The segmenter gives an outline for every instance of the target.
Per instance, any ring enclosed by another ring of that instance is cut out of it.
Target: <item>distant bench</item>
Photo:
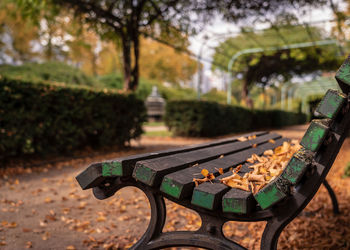
[[[244,141],[239,140],[239,136],[207,143],[151,153],[131,156],[93,164],[76,177],[82,189],[93,188],[93,192],[96,198],[105,199],[111,196],[120,189],[127,186],[134,186],[142,190],[148,197],[151,207],[151,219],[147,230],[140,240],[134,245],[132,249],[155,249],[174,246],[192,246],[213,249],[245,249],[241,246],[223,236],[222,227],[226,221],[267,221],[261,242],[261,249],[276,249],[279,236],[285,226],[295,218],[306,206],[316,193],[322,183],[327,189],[331,198],[335,215],[339,212],[337,200],[333,191],[325,179],[337,155],[350,127],[349,103],[350,69],[348,58],[338,72],[336,77],[344,93],[333,90],[328,91],[317,108],[317,112],[325,118],[321,120],[313,120],[301,141],[302,149],[295,153],[280,176],[276,178],[254,195],[250,192],[226,186],[218,180],[232,174],[229,170],[243,164],[240,174],[246,173],[249,169],[246,160],[253,154],[261,155],[267,150],[276,148],[289,139],[274,133],[258,132],[242,135],[246,137],[255,135],[252,139]],[[162,232],[166,217],[166,208],[164,202],[164,197],[186,207],[197,211],[202,220],[200,229],[194,232],[190,231]],[[213,182],[206,182],[195,186],[193,176],[199,176],[204,168],[215,175]]]

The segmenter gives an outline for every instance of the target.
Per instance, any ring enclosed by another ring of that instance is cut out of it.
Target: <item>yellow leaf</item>
[[[66,250],[76,250],[75,246],[71,245],[70,245],[66,247]]]
[[[267,142],[274,144],[275,142],[275,140],[271,139]]]
[[[51,198],[50,197],[46,197],[44,201],[46,202],[44,203],[52,203],[53,202]]]
[[[102,222],[106,221],[106,217],[102,215],[101,215],[95,220],[98,222]]]
[[[17,223],[16,222],[12,222],[7,226],[10,228],[16,228],[17,227]]]
[[[209,173],[210,172],[206,169],[202,169],[201,174],[205,177],[207,177]]]

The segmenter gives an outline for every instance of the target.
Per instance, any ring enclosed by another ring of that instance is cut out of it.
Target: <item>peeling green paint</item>
[[[302,146],[314,152],[316,152],[322,144],[326,136],[328,131],[328,127],[325,125],[326,121],[322,120],[313,120],[305,134],[302,139],[300,143]]]
[[[214,202],[214,195],[209,193],[203,192],[199,190],[194,190],[191,203],[198,206],[209,209],[209,210],[213,210]]]
[[[247,214],[247,206],[246,199],[228,198],[223,197],[222,203],[223,211],[224,212],[230,212],[243,214]]]
[[[303,149],[302,149],[295,153],[289,162],[281,175],[281,177],[289,181],[292,185],[296,185],[300,180],[304,174],[311,163],[311,159],[312,155],[310,151],[307,151]]]
[[[316,110],[319,113],[328,118],[333,119],[334,119],[344,104],[346,99],[346,95],[335,90],[328,90],[327,92],[321,101]]]
[[[135,179],[151,186],[152,186],[154,181],[155,175],[154,171],[153,171],[149,168],[148,167],[141,164],[139,165],[137,164],[134,171],[133,176]]]
[[[275,180],[270,183],[256,194],[255,193],[254,197],[261,207],[262,209],[266,209],[285,198],[287,195],[281,190],[280,189],[277,184],[277,180]]]
[[[160,190],[165,193],[170,195],[176,198],[179,198],[181,194],[182,188],[183,186],[175,182],[171,179],[167,177],[164,177],[164,178],[161,185]]]
[[[350,57],[348,57],[344,62],[339,69],[336,74],[336,78],[346,84],[350,85]]]
[[[121,176],[123,175],[123,171],[122,166],[120,162],[104,162],[106,163],[102,163],[102,176],[107,177],[117,176]]]

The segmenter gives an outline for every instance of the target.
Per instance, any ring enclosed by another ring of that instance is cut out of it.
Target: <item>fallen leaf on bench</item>
[[[207,177],[209,173],[210,172],[206,169],[202,169],[201,172],[201,174],[205,177]]]
[[[289,160],[295,152],[297,152],[301,147],[298,141],[294,140],[291,142],[283,142],[283,145],[275,148],[274,150],[266,150],[262,156],[255,154],[253,154],[245,161],[252,164],[248,168],[253,169],[248,173],[247,173],[242,177],[237,174],[242,166],[237,166],[232,175],[224,178],[220,180],[220,181],[228,186],[248,191],[250,191],[255,194],[270,182],[279,176],[287,165]]]
[[[273,150],[269,149],[271,150],[266,150],[264,153],[264,155],[268,156],[273,155]]]
[[[256,135],[251,135],[253,136],[248,136],[248,140],[251,140],[256,139]]]
[[[245,137],[241,137],[237,138],[237,140],[243,142],[243,141],[247,141],[248,139]]]
[[[267,142],[274,144],[275,142],[275,140],[271,139]]]

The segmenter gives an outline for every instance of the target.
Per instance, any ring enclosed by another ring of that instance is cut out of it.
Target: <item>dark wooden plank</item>
[[[254,197],[262,209],[267,209],[286,198],[290,193],[290,182],[279,176],[264,187],[257,193],[254,196]]]
[[[222,198],[222,211],[228,213],[248,214],[254,211],[256,207],[256,201],[254,198],[252,193],[247,191],[241,190],[242,189],[231,188]]]
[[[99,184],[106,178],[102,176],[102,168],[101,164],[97,163],[91,165],[77,176],[76,175],[76,179],[83,190],[91,188],[99,185]]]
[[[301,145],[307,149],[313,151],[311,152],[316,152],[320,147],[325,139],[329,130],[330,119],[321,119],[323,120],[314,119],[311,123],[309,127],[303,137],[300,143]]]
[[[222,205],[223,212],[227,212],[245,214],[252,212],[256,206],[256,202],[253,195],[250,191],[246,191],[232,188],[224,189],[221,188],[222,185],[227,186],[221,183],[220,184],[220,179],[224,178],[233,174],[230,170],[229,172],[223,174],[214,179],[208,188],[206,187],[204,190],[200,187],[204,184],[201,184],[193,189],[192,200],[192,204],[196,205],[212,210],[219,208],[219,205],[211,206],[214,201],[220,200]],[[274,143],[271,148],[271,143],[266,143],[258,147],[259,151],[255,150],[254,154],[262,155],[264,151],[270,149],[275,148],[283,144],[283,142],[289,140],[285,138],[281,138]],[[241,169],[238,173],[241,177],[246,173],[252,171],[249,169],[250,163],[245,163]],[[241,154],[247,156],[244,160],[250,157],[254,153],[250,153],[245,155],[242,151]],[[205,196],[209,201],[203,201]],[[210,193],[207,189],[211,189]],[[207,186],[209,185],[205,183]],[[199,204],[202,202],[203,204]],[[242,164],[243,162],[239,163]]]
[[[342,108],[346,102],[346,100],[347,96],[343,93],[337,92],[339,91],[329,89],[325,95],[322,99],[316,110],[319,113],[326,118],[334,119]]]
[[[192,166],[194,164],[198,164],[218,158],[222,155],[226,155],[241,151],[252,147],[252,145],[261,143],[266,141],[271,138],[275,138],[280,135],[274,134],[268,134],[256,138],[256,139],[241,142],[239,141],[223,145],[216,146],[179,154],[163,157],[158,158],[151,160],[141,161],[137,162],[133,173],[133,177],[137,180],[142,182],[150,186],[157,186],[161,183],[162,179],[165,175],[182,169],[188,167]],[[222,157],[223,161],[226,161],[225,157]]]
[[[312,152],[303,148],[302,147],[299,151],[294,154],[283,171],[281,175],[284,179],[288,180],[292,185],[294,185],[298,184],[305,173],[311,164],[312,160],[313,154]]]
[[[160,189],[161,191],[179,199],[183,199],[192,195],[192,193],[194,186],[193,178],[202,178],[201,171],[203,169],[207,169],[211,173],[218,177],[219,173],[218,168],[223,168],[224,172],[228,171],[231,167],[236,167],[237,165],[245,163],[247,158],[248,158],[253,154],[261,155],[266,150],[275,148],[283,144],[283,142],[288,140],[276,134],[271,137],[265,136],[266,140],[261,142],[262,143],[255,148],[249,148],[239,152],[225,156],[225,157],[217,159],[201,164],[197,166],[188,168],[166,175],[163,179]],[[266,142],[270,139],[275,139],[275,143]],[[242,170],[241,173],[245,173]]]
[[[206,143],[192,145],[154,152],[135,155],[115,159],[108,161],[103,162],[102,174],[107,177],[124,176],[129,176],[132,174],[135,165],[137,161],[146,160],[167,156],[175,154],[183,153],[205,148],[226,144],[237,141],[237,138],[242,137],[242,136],[247,137],[252,135],[256,135],[258,137],[267,134],[268,132],[263,131],[261,132],[254,132],[242,135],[224,139],[211,141]]]
[[[222,145],[236,141],[240,137],[246,137],[254,135],[258,137],[263,136],[269,132],[260,131],[262,132],[254,132],[229,138],[222,139],[196,145],[192,145],[154,152],[135,155],[124,157],[98,163],[94,163],[76,177],[79,183],[81,183],[83,189],[91,188],[99,185],[107,177],[130,176],[132,173],[135,165],[137,161],[158,158],[156,157],[161,157],[179,153],[188,152],[199,149],[206,148],[219,145]]]
[[[340,87],[344,93],[349,94],[350,92],[350,55],[343,63],[339,69],[338,70],[335,77]]]
[[[209,182],[206,182],[196,187],[193,193],[193,194],[191,202],[193,205],[199,206],[210,210],[214,210],[218,209],[220,204],[221,204],[221,198],[224,193],[230,189],[230,187],[220,183],[216,183],[215,185]]]

